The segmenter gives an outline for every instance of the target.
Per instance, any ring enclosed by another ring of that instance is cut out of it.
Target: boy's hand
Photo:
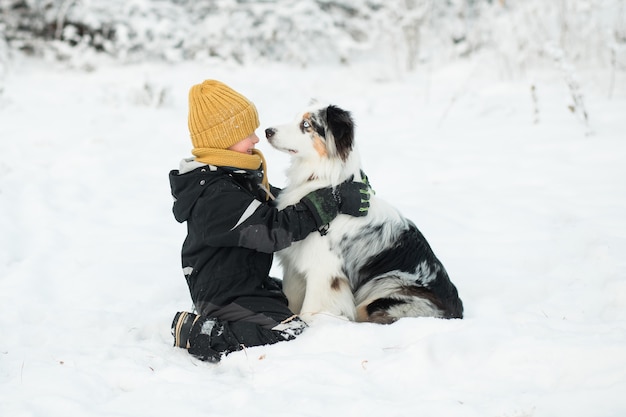
[[[357,217],[361,217],[367,215],[370,205],[369,201],[371,195],[370,188],[367,184],[360,182],[354,182],[351,178],[335,188],[329,187],[316,190],[310,193],[301,200],[309,208],[316,218],[316,223],[321,227],[331,222],[339,213]]]

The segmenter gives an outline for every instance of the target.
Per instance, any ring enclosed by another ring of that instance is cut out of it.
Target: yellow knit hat
[[[213,80],[207,80],[202,83],[193,86],[189,93],[189,113],[188,124],[192,142],[195,148],[203,148],[226,149],[252,134],[260,125],[257,111],[255,105],[245,97],[219,81]]]
[[[266,164],[263,154],[255,148],[252,155],[229,150],[228,148],[254,133],[260,125],[257,111],[255,105],[245,97],[219,81],[206,79],[203,83],[192,86],[189,93],[189,109],[188,124],[193,147],[192,153],[198,162],[219,166],[228,166],[246,169],[258,169],[263,167],[263,176],[262,185],[270,198]]]

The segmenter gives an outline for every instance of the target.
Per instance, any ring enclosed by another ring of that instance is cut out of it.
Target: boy
[[[260,126],[256,106],[245,97],[219,81],[207,80],[192,87],[189,94],[189,126],[194,158],[183,160],[179,170],[172,170],[169,175],[172,194],[175,199],[173,210],[176,221],[187,222],[188,233],[182,248],[182,267],[197,313],[180,312],[175,315],[172,325],[175,346],[187,349],[189,353],[202,360],[217,362],[225,354],[247,347],[274,343],[295,338],[307,325],[289,310],[279,281],[269,276],[274,253],[324,227],[339,213],[355,216],[365,216],[369,207],[369,188],[361,182],[345,182],[334,189],[326,188],[312,192],[296,204],[280,211],[272,205],[273,194],[281,191],[270,186],[267,180],[265,159],[255,145],[259,140],[254,131]]]

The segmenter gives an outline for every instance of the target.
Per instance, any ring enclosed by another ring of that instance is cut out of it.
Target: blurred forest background
[[[15,53],[24,53],[66,63],[75,68],[93,69],[99,57],[105,56],[122,63],[144,62],[151,60],[178,62],[185,60],[231,61],[243,65],[267,62],[281,62],[307,67],[318,65],[353,65],[363,61],[385,63],[397,74],[443,65],[453,60],[488,54],[503,76],[512,77],[530,67],[556,64],[611,69],[612,75],[626,68],[626,0],[203,0],[0,0],[0,76]]]

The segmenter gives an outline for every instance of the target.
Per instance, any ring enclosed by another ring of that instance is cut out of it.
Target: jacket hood
[[[196,202],[210,183],[216,179],[215,171],[215,167],[197,162],[194,158],[181,161],[180,170],[172,170],[169,174],[171,193],[174,199],[173,209],[173,213],[176,220],[181,223],[186,221],[190,216],[193,208]]]

